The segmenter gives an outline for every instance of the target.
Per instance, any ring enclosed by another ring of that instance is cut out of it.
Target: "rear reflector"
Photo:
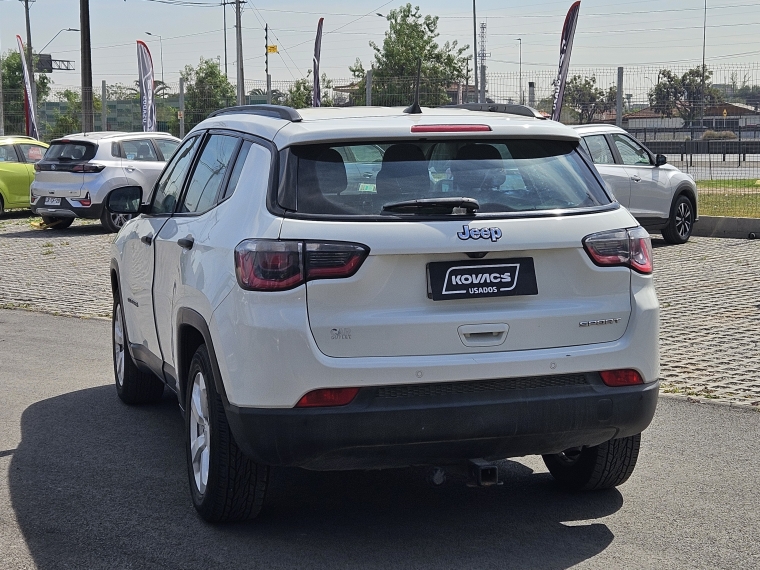
[[[355,397],[358,394],[359,388],[329,388],[327,389],[320,389],[309,392],[301,398],[295,407],[320,407],[341,406],[349,404]]]
[[[624,369],[620,370],[612,370],[599,372],[603,381],[607,386],[614,387],[637,385],[644,383],[642,377],[636,370],[628,369]]]
[[[414,125],[410,128],[412,133],[445,133],[468,132],[484,132],[492,130],[490,126],[481,124],[459,125],[453,125],[440,124],[436,125]]]

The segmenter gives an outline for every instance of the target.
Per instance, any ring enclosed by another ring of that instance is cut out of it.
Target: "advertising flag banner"
[[[574,35],[576,29],[581,2],[577,0],[570,8],[567,14],[563,27],[560,48],[560,52],[558,76],[555,81],[554,98],[551,119],[556,121],[560,120],[561,111],[565,88],[566,79],[568,72]]]
[[[152,58],[147,45],[142,40],[137,40],[138,71],[139,77],[140,99],[142,114],[142,123],[144,132],[153,132],[157,131],[156,110],[154,96],[154,76]]]
[[[25,88],[26,128],[27,135],[36,139],[40,138],[36,120],[35,110],[32,97],[31,80],[26,58],[24,46],[21,37],[16,35],[19,51],[21,57],[23,74]]]
[[[321,107],[321,97],[320,74],[319,70],[320,66],[320,60],[323,22],[324,18],[320,18],[318,23],[313,60],[313,73],[314,77],[313,94],[313,107]]]

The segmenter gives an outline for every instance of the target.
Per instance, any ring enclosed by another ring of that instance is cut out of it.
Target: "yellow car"
[[[0,215],[5,209],[16,208],[30,208],[30,185],[35,176],[34,164],[43,158],[48,145],[31,137],[21,136],[12,136],[8,137],[0,137]]]

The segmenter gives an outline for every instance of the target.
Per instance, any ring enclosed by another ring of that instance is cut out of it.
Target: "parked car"
[[[29,193],[30,185],[34,177],[34,164],[40,160],[48,147],[46,143],[24,136],[11,136],[9,137],[0,137],[0,215],[8,208],[30,208]]]
[[[54,228],[61,229],[68,227],[76,217],[98,219],[110,231],[117,232],[129,217],[121,214],[114,214],[103,207],[108,194],[118,187],[137,186],[144,190],[146,197],[162,170],[166,162],[180,143],[180,139],[164,133],[96,132],[70,135],[52,142],[43,159],[35,165],[36,175],[32,184],[30,196],[32,211],[41,216],[44,222]]]
[[[694,223],[698,220],[698,196],[695,182],[689,175],[668,164],[664,155],[655,155],[626,131],[618,127],[607,125],[585,125],[573,127],[582,137],[583,146],[592,158],[596,167],[619,202],[630,210],[642,226],[650,230],[661,231],[663,238],[670,243],[678,244],[687,242],[692,232]]]
[[[650,236],[608,192],[572,129],[537,117],[476,112],[460,108],[425,109],[410,115],[399,108],[305,109],[258,105],[218,111],[191,130],[160,176],[146,205],[140,187],[118,188],[109,195],[108,206],[115,213],[142,214],[127,222],[112,244],[113,358],[117,396],[130,405],[158,401],[166,386],[176,393],[185,417],[184,434],[190,492],[195,509],[209,522],[254,517],[263,504],[271,465],[326,470],[468,463],[475,483],[496,483],[496,459],[540,453],[554,478],[571,489],[602,489],[622,484],[633,473],[642,435],[654,415],[659,386],[658,303],[653,284]]]

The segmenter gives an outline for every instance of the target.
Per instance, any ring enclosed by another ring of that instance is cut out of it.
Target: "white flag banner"
[[[321,102],[320,70],[321,45],[323,24],[324,18],[320,18],[318,23],[313,60],[313,82],[313,107],[321,107]]]
[[[566,80],[568,72],[572,48],[581,2],[577,0],[570,8],[567,14],[564,24],[561,37],[559,65],[557,78],[555,80],[555,86],[551,119],[559,122],[561,114]]]
[[[39,133],[37,125],[35,111],[33,103],[30,74],[28,69],[24,46],[21,37],[17,35],[17,39],[22,65],[25,90],[26,112],[26,125],[27,135],[37,139],[39,138]]]
[[[147,45],[142,40],[137,40],[138,68],[143,132],[155,132],[157,129],[155,99],[154,98],[154,76],[152,58]]]

